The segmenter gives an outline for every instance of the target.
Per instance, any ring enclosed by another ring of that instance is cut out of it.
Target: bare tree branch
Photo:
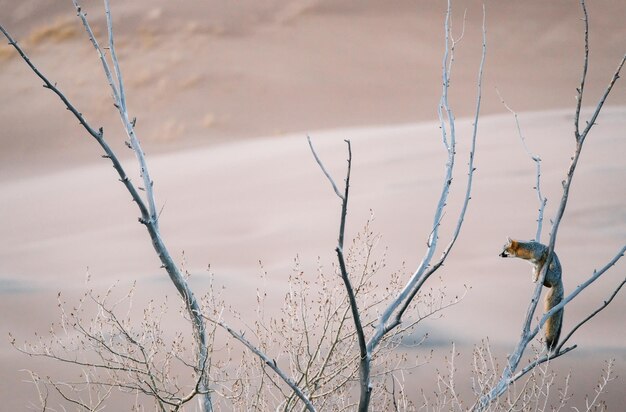
[[[114,33],[110,9],[109,0],[104,0],[105,11],[107,28],[109,49],[114,66],[115,75],[117,79],[117,88],[119,91],[119,110],[122,112],[126,112],[126,100],[122,75],[116,53],[116,49],[114,43]],[[88,27],[87,21],[83,12],[81,16],[86,27]],[[106,64],[106,60],[102,63]]]
[[[574,118],[575,130],[575,135],[576,141],[582,143],[593,126],[606,100],[619,76],[620,72],[626,61],[626,53],[623,57],[616,69],[612,78],[596,106],[596,108],[588,121],[582,133],[580,131],[580,114],[589,61],[589,28],[588,15],[586,7],[585,0],[580,0],[583,15],[584,27],[584,54],[583,67],[580,85],[577,89],[577,104]]]
[[[72,0],[73,3],[91,42],[98,54],[102,64],[108,82],[112,90],[114,105],[117,109],[119,113],[125,130],[129,138],[130,144],[135,154],[140,167],[140,173],[144,183],[144,188],[150,213],[150,219],[154,221],[154,225],[158,228],[158,220],[156,204],[153,188],[153,183],[150,177],[149,171],[142,148],[134,130],[134,126],[129,117],[126,106],[126,100],[121,73],[116,55],[113,37],[113,30],[110,10],[109,5],[109,0],[104,0],[107,26],[107,30],[109,38],[109,46],[116,76],[117,82],[114,79],[105,53],[99,44],[91,28],[86,16],[77,0]]]
[[[587,135],[591,129],[595,124],[597,118],[602,108],[614,85],[619,78],[621,70],[626,62],[626,53],[618,64],[616,69],[609,83],[599,101],[597,105],[595,110],[587,122],[584,131],[577,137],[580,142],[584,141]]]
[[[475,169],[474,164],[474,157],[481,100],[482,80],[483,69],[486,55],[486,31],[485,24],[486,14],[483,6],[483,25],[482,30],[483,36],[481,60],[478,73],[476,106],[468,165],[468,174],[465,197],[452,237],[436,263],[430,267],[430,263],[436,249],[438,237],[438,229],[443,211],[447,203],[447,199],[452,180],[452,175],[456,150],[455,143],[456,135],[454,117],[450,108],[447,96],[447,91],[449,84],[450,66],[446,62],[448,58],[450,43],[449,36],[450,30],[449,23],[451,12],[451,5],[449,1],[445,25],[446,37],[446,45],[445,58],[443,66],[443,90],[440,108],[445,108],[450,129],[450,140],[449,145],[446,138],[446,129],[443,117],[440,114],[442,137],[448,151],[448,159],[442,192],[435,214],[433,228],[428,243],[428,248],[424,258],[402,291],[388,306],[381,315],[374,334],[367,343],[370,350],[376,347],[383,336],[401,323],[402,317],[417,293],[428,278],[441,267],[449,254],[457,239],[460,232],[471,196],[472,181]]]
[[[144,187],[148,203],[149,213],[148,219],[142,215],[142,222],[147,228],[152,240],[153,245],[163,265],[187,306],[188,312],[191,319],[198,346],[198,373],[204,377],[200,391],[204,394],[200,398],[201,407],[203,411],[212,411],[211,399],[208,390],[208,378],[205,373],[207,362],[208,353],[205,327],[200,308],[196,299],[179,269],[171,257],[161,237],[158,225],[157,209],[153,189],[153,185],[143,151],[134,130],[134,122],[130,121],[126,107],[122,77],[115,51],[112,24],[108,0],[104,0],[110,49],[118,84],[116,85],[112,77],[107,60],[92,31],[85,14],[76,0],[72,0],[78,15],[81,19],[91,41],[99,55],[107,78],[112,89],[115,103],[128,136],[133,150],[140,166],[140,173],[144,183]]]
[[[577,345],[562,349],[565,344],[578,329],[610,304],[625,283],[625,278],[617,287],[606,301],[597,309],[576,325],[559,344],[552,353],[547,354],[531,363],[510,378],[509,384],[514,382],[523,376],[535,367],[542,363],[561,356],[577,347]],[[543,315],[534,329],[528,333],[528,341],[532,340],[539,332],[545,323],[552,315],[560,310],[613,266],[616,264],[619,259],[623,257],[626,252],[626,246],[624,246],[618,252],[606,265],[599,270],[595,271],[591,277],[576,288],[571,294],[567,296],[557,305]]]
[[[615,289],[607,300],[605,300],[601,306],[578,323],[566,336],[558,345],[553,352],[546,354],[532,362],[523,368],[511,378],[511,383],[517,381],[539,365],[562,356],[571,351],[577,348],[577,344],[563,349],[566,343],[579,328],[608,306],[626,283],[626,278]],[[610,266],[614,265],[618,259],[622,257],[626,248],[623,248],[609,264],[602,269],[602,273],[607,270]],[[548,318],[547,313],[543,318]]]
[[[624,256],[626,250],[626,246],[623,246],[613,258],[603,267],[599,270],[595,271],[589,279],[578,286],[576,288],[572,293],[567,296],[557,305],[552,308],[543,315],[538,323],[533,330],[528,333],[531,338],[537,335],[544,323],[555,313],[561,309],[585,289],[594,282],[609,269],[616,264],[619,259]]]
[[[580,85],[577,89],[576,103],[576,107],[574,119],[575,133],[576,140],[578,141],[580,136],[579,129],[579,121],[582,104],[583,96],[589,61],[589,27],[588,16],[585,2],[584,0],[580,0],[580,2],[583,14],[584,30],[584,52],[583,65]]]
[[[5,29],[0,25],[0,30],[18,52],[22,58],[38,77],[43,80],[45,87],[53,91],[78,120],[88,133],[94,137],[106,153],[104,157],[110,159],[120,178],[139,208],[141,215],[139,221],[146,226],[156,252],[164,267],[185,303],[194,328],[194,332],[198,345],[198,372],[205,376],[203,384],[201,401],[204,411],[211,411],[212,407],[208,390],[208,379],[202,368],[207,364],[208,353],[205,327],[198,302],[171,256],[161,237],[158,224],[152,184],[145,161],[145,157],[138,140],[135,135],[133,123],[129,119],[122,96],[121,74],[116,57],[114,61],[120,84],[116,86],[111,73],[105,54],[97,42],[92,30],[77,0],[73,0],[77,13],[81,19],[90,39],[100,58],[107,79],[112,90],[114,101],[130,139],[131,145],[140,164],[141,174],[143,178],[148,202],[147,206],[136,188],[130,180],[116,155],[104,140],[104,134],[102,128],[97,131],[89,125],[81,113],[76,109],[62,92],[39,71]],[[104,0],[107,13],[107,22],[109,37],[113,35],[108,4],[108,0]],[[110,37],[110,45],[114,55],[113,41]]]

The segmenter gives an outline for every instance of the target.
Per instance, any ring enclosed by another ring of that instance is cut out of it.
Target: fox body
[[[527,242],[512,240],[509,238],[500,255],[502,257],[516,257],[529,261],[533,267],[533,282],[537,282],[548,257],[548,247],[538,242],[532,241]],[[564,294],[562,279],[562,269],[558,258],[554,252],[542,285],[550,289],[545,298],[544,311],[548,311],[562,301]],[[559,339],[562,325],[563,315],[563,308],[550,317],[545,323],[544,330],[547,348],[551,351],[555,349]]]

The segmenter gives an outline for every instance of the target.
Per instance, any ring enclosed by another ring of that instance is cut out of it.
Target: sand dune
[[[113,8],[119,53],[126,80],[131,114],[138,118],[138,132],[150,154],[245,138],[342,127],[359,127],[435,120],[440,91],[440,69],[443,52],[443,17],[445,2],[419,2],[395,0],[382,6],[379,2],[310,0],[249,2],[245,7],[224,2],[180,5],[162,1],[114,3]],[[483,114],[505,112],[495,91],[496,85],[511,105],[519,111],[571,108],[582,61],[582,29],[578,4],[568,2],[532,3],[491,2],[487,6],[488,53],[484,87]],[[22,41],[35,62],[64,90],[91,122],[114,134],[120,122],[113,113],[108,90],[96,57],[69,2],[42,2],[29,0],[16,5],[1,1],[2,23]],[[0,103],[1,143],[0,178],[32,172],[32,163],[45,164],[48,168],[92,160],[93,147],[51,93],[42,93],[37,80],[4,46],[0,55],[0,81],[4,98]],[[622,1],[602,0],[588,5],[591,18],[592,60],[587,81],[589,104],[594,104],[626,48],[626,31],[623,24],[626,6]],[[456,115],[462,117],[472,114],[480,49],[482,11],[480,2],[462,1],[454,3],[453,25],[455,36],[461,35],[463,15],[467,9],[465,36],[457,48],[451,95]],[[84,5],[100,35],[104,34],[101,1],[89,1]],[[624,88],[611,95],[610,104],[626,104]]]
[[[246,294],[252,302],[260,282],[258,260],[262,260],[272,286],[271,306],[279,304],[295,255],[311,273],[319,255],[324,266],[331,266],[339,212],[338,201],[312,158],[302,134],[229,143],[218,147],[151,156],[150,161],[163,210],[160,225],[173,253],[181,259],[183,253],[198,294],[206,291],[206,265],[210,264],[218,286],[226,286],[226,294],[239,302]],[[138,278],[144,293],[173,294],[173,289],[164,279],[143,228],[136,221],[137,212],[106,162],[95,164],[0,185],[2,239],[0,260],[6,298],[2,303],[3,314],[17,305],[30,305],[29,316],[9,317],[1,329],[27,335],[55,319],[49,311],[58,290],[69,296],[82,294],[87,266],[95,284],[105,286],[119,279],[123,284]],[[532,288],[529,266],[520,262],[504,261],[497,256],[506,236],[529,238],[534,234],[535,209],[533,165],[520,145],[511,115],[500,115],[481,119],[476,181],[466,225],[457,248],[441,273],[450,294],[460,293],[464,284],[472,287],[466,298],[429,329],[432,342],[456,342],[461,347],[474,344],[487,337],[498,348],[513,345]],[[344,137],[352,140],[354,157],[349,233],[358,232],[372,209],[375,213],[374,229],[383,235],[379,254],[386,245],[391,269],[399,269],[402,261],[410,271],[421,258],[439,188],[444,157],[436,123],[379,128],[355,129],[310,133],[322,157],[339,180],[345,165]],[[626,126],[626,107],[608,108],[587,147],[561,233],[558,252],[566,272],[566,287],[569,291],[615,254],[626,232],[623,157],[626,147],[620,133]],[[544,192],[550,201],[546,217],[554,215],[562,174],[572,148],[568,111],[520,114],[529,145],[544,158]],[[591,325],[578,333],[576,340],[587,351],[600,352],[610,356],[624,356],[624,337],[619,327],[626,307],[620,298]],[[571,326],[605,299],[620,277],[621,264],[567,309],[566,327]],[[463,187],[464,162],[459,160],[458,191],[454,194],[444,223],[443,243],[453,221]],[[460,156],[465,155],[470,122],[463,120],[459,122]],[[4,346],[2,355],[12,360],[17,355]]]
[[[259,259],[268,273],[263,284],[271,286],[270,307],[278,307],[296,255],[313,281],[317,259],[328,269],[333,263],[340,204],[310,154],[305,138],[309,133],[330,171],[341,182],[345,165],[345,138],[352,141],[354,160],[348,234],[352,237],[374,211],[374,230],[382,234],[379,254],[387,247],[388,270],[413,269],[422,256],[442,178],[445,158],[435,121],[442,47],[443,2],[395,1],[388,3],[327,0],[181,4],[161,0],[114,3],[119,52],[133,111],[155,181],[164,238],[179,261],[184,259],[197,293],[206,291],[209,265],[217,283],[233,301],[253,300],[259,283]],[[537,204],[534,191],[534,166],[519,141],[512,116],[501,106],[494,85],[517,111],[530,149],[543,158],[543,190],[549,200],[546,219],[554,215],[563,177],[573,149],[573,96],[580,77],[581,50],[580,11],[576,2],[487,3],[488,51],[474,190],[464,229],[449,262],[440,272],[450,296],[472,286],[464,300],[424,328],[432,333],[427,344],[447,353],[452,341],[467,355],[472,345],[487,337],[503,357],[516,339],[532,287],[528,264],[497,258],[506,237],[530,238],[534,235]],[[33,74],[3,45],[0,49],[0,271],[0,332],[27,338],[54,322],[57,291],[71,299],[83,293],[87,270],[96,288],[138,280],[143,296],[173,295],[129,198],[109,164],[53,95],[40,88]],[[568,292],[611,258],[625,241],[626,88],[620,82],[587,142],[560,232],[557,251],[564,267]],[[0,1],[0,22],[18,37],[35,62],[59,85],[94,125],[103,126],[112,145],[123,154],[124,164],[136,175],[131,154],[125,148],[97,60],[73,15],[70,2]],[[458,49],[450,96],[459,120],[459,158],[454,190],[443,224],[442,242],[448,237],[464,188],[465,165],[480,45],[481,5],[470,0],[455,3],[455,33],[460,33],[463,10],[467,8],[466,36]],[[615,356],[620,377],[626,369],[626,341],[621,328],[626,301],[621,296],[576,336],[581,348],[555,365],[562,372],[573,369],[576,400],[591,392],[605,360]],[[592,55],[585,106],[593,105],[626,48],[625,3],[606,0],[590,3]],[[9,410],[23,410],[33,394],[18,370],[40,365],[17,353],[4,341],[0,346],[1,381],[0,398]],[[566,329],[600,304],[623,276],[623,261],[568,307],[565,318]],[[622,377],[610,386],[609,410],[618,410],[624,399]],[[439,362],[440,358],[412,375],[426,389]],[[84,2],[101,35],[103,19],[97,1]],[[467,358],[458,367],[470,368]]]

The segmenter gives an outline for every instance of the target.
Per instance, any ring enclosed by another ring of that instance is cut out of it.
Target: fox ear
[[[512,239],[509,237],[507,237],[507,243],[510,244],[512,243]]]

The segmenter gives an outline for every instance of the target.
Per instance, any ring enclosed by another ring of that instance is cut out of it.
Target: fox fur
[[[528,261],[534,267],[532,281],[537,283],[540,274],[548,256],[548,247],[536,241],[521,241],[513,240],[509,238],[500,255],[502,257],[517,257]],[[562,269],[557,255],[553,253],[551,262],[544,279],[543,285],[550,289],[544,300],[544,311],[546,312],[561,302],[564,296],[564,290],[562,280]],[[546,345],[549,351],[553,352],[557,345],[561,332],[563,317],[563,308],[551,316],[546,322],[544,326],[544,332],[546,341]]]

